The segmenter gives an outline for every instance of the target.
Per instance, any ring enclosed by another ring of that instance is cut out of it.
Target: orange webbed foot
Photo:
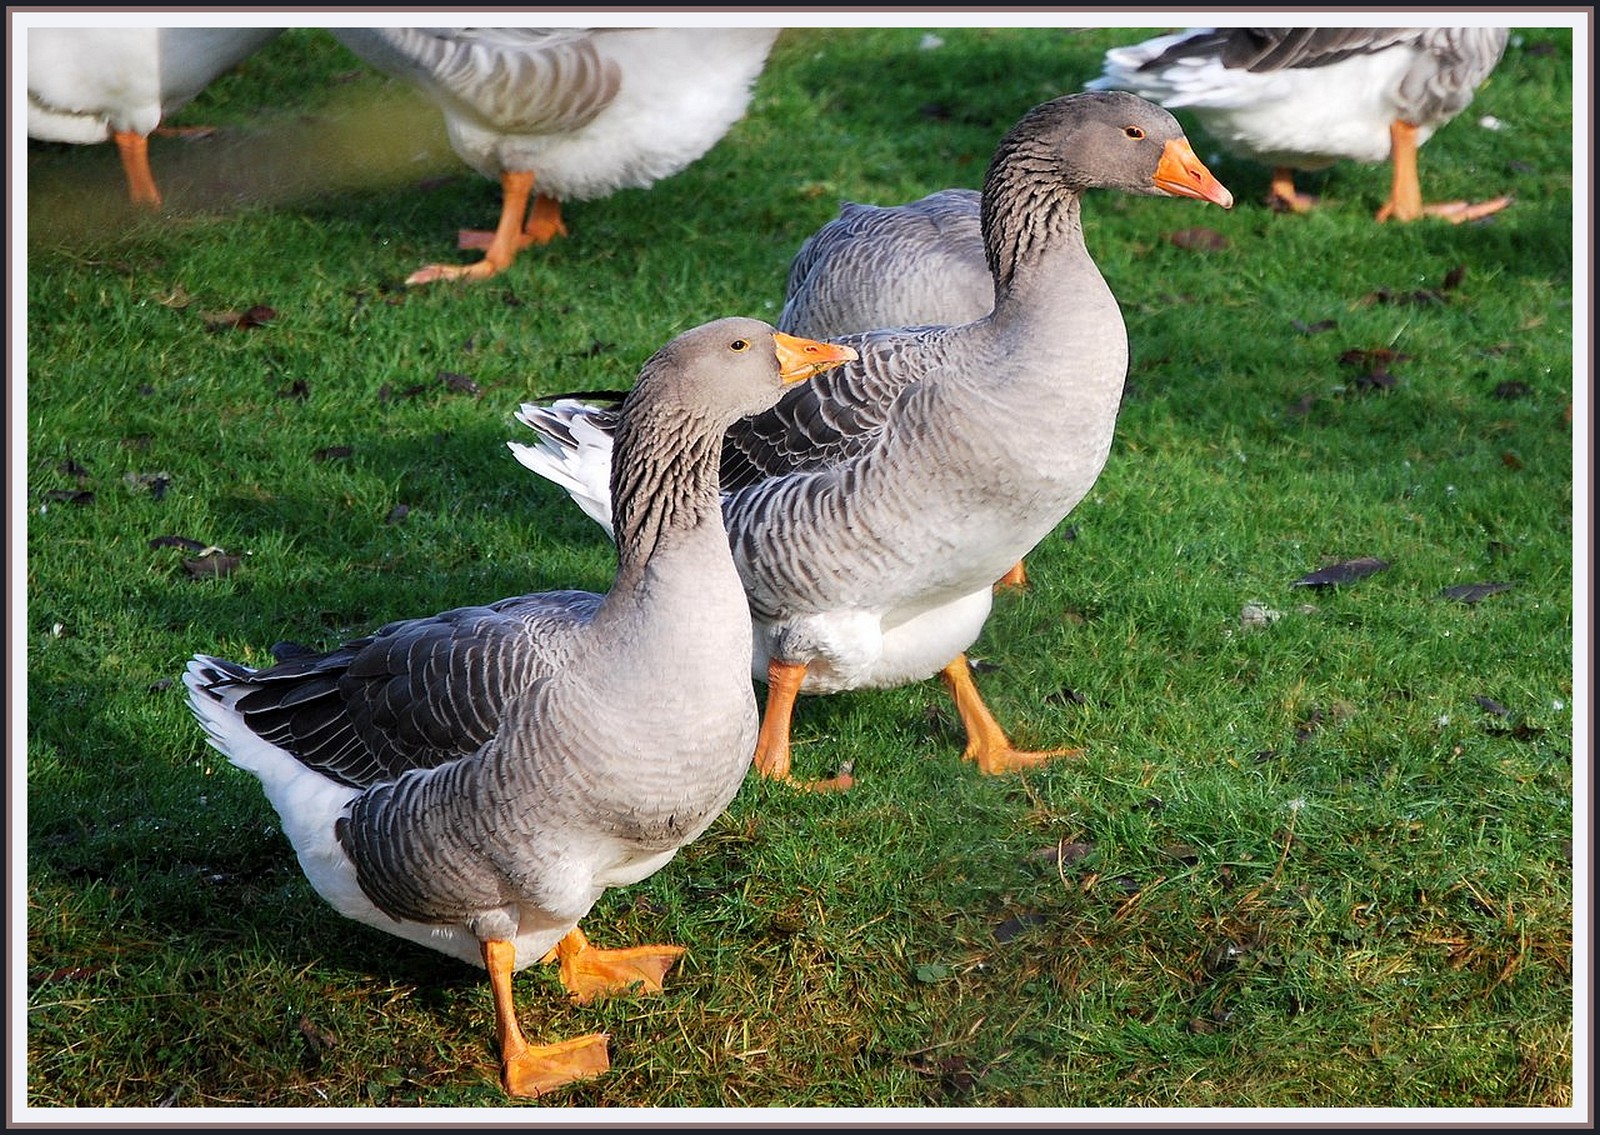
[[[673,964],[688,951],[685,947],[674,945],[648,945],[619,949],[604,949],[592,946],[581,929],[574,927],[542,960],[559,959],[562,984],[576,1003],[585,1004],[602,995],[625,992],[637,987],[648,993],[660,993],[663,989],[664,977]]]
[[[636,987],[647,993],[662,993],[665,975],[675,962],[687,952],[685,947],[674,945],[646,945],[632,948],[611,950],[588,947],[573,956],[561,958],[561,980],[575,1002],[585,1004],[600,996],[628,991]]]
[[[963,756],[976,764],[980,772],[990,776],[1036,768],[1051,761],[1061,759],[1080,758],[1085,754],[1083,749],[1064,749],[1040,751],[1026,751],[1014,749],[1009,744],[1002,746],[985,745],[979,746],[969,745]]]
[[[785,783],[800,791],[823,794],[849,791],[854,785],[854,779],[848,764],[835,777],[818,780],[801,780],[791,776],[784,778]]]
[[[501,271],[490,261],[486,259],[469,265],[430,264],[419,269],[406,278],[406,285],[420,285],[449,280],[464,280],[471,281],[487,279]]]
[[[547,1045],[526,1045],[505,1055],[502,1067],[502,1085],[507,1094],[519,1097],[535,1097],[571,1083],[600,1075],[609,1069],[608,1035],[593,1034]]]
[[[974,762],[982,773],[993,775],[1035,768],[1052,760],[1081,757],[1082,749],[1064,749],[1040,751],[1017,750],[981,698],[973,680],[969,663],[965,655],[960,655],[944,668],[940,676],[954,700],[968,739],[963,755],[964,759]]]
[[[1494,214],[1508,207],[1514,201],[1510,195],[1503,195],[1486,201],[1475,203],[1460,201],[1424,204],[1417,217],[1402,216],[1393,202],[1386,202],[1376,215],[1376,220],[1381,223],[1389,220],[1406,221],[1418,219],[1422,216],[1438,217],[1454,224],[1459,224],[1477,220]]]

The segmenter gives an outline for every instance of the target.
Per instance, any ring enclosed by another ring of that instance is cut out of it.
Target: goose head
[[[1040,104],[1025,114],[1000,142],[988,174],[994,189],[1019,181],[1047,181],[1069,192],[1106,187],[1135,195],[1190,197],[1231,209],[1234,197],[1197,157],[1181,126],[1165,108],[1134,95],[1118,91],[1073,93]],[[986,197],[995,196],[986,186]]]

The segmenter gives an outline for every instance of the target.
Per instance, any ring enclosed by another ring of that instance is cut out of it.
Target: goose
[[[483,259],[468,265],[431,264],[412,272],[407,284],[487,279],[509,268],[521,250],[567,234],[560,202],[597,199],[624,187],[644,188],[685,168],[712,147],[746,111],[754,83],[781,28],[334,28],[331,34],[372,67],[416,86],[442,110],[451,147],[466,164],[502,186],[502,210],[494,233],[465,230],[459,236],[459,247],[485,250]]]
[[[683,946],[601,950],[577,926],[606,888],[644,880],[700,835],[735,795],[749,767],[757,734],[757,706],[747,669],[752,629],[718,509],[717,466],[720,438],[734,419],[772,404],[784,386],[853,357],[850,349],[786,336],[757,320],[730,317],[684,332],[649,358],[618,414],[614,485],[618,538],[615,580],[605,596],[575,590],[544,592],[398,621],[326,653],[287,657],[261,669],[197,653],[185,668],[188,702],[213,747],[259,779],[313,888],[340,914],[487,969],[495,1007],[504,1089],[514,1097],[539,1094],[610,1067],[605,1034],[530,1046],[518,1025],[511,994],[511,974],[555,952],[564,984],[579,1000],[639,983],[654,991]]]
[[[824,339],[881,328],[960,324],[979,319],[993,309],[994,287],[985,256],[980,221],[980,192],[952,187],[898,206],[877,206],[845,201],[836,216],[804,241],[791,263],[777,327],[793,334]],[[998,587],[1026,587],[1026,566],[1019,560],[998,582]]]
[[[1120,92],[1080,92],[1041,103],[1003,137],[986,172],[981,223],[997,299],[989,315],[965,324],[874,330],[838,338],[860,357],[807,384],[808,399],[788,394],[774,408],[736,423],[725,438],[722,464],[723,514],[755,626],[751,673],[768,688],[754,766],[761,775],[817,790],[849,788],[850,775],[802,784],[791,774],[790,723],[797,694],[900,686],[939,674],[953,697],[968,738],[964,756],[986,774],[1025,769],[1078,750],[1017,751],[977,691],[966,656],[991,611],[993,582],[1066,517],[1092,486],[1108,456],[1127,366],[1128,345],[1119,307],[1085,246],[1080,199],[1089,188],[1198,199],[1229,208],[1233,197],[1200,162],[1173,116],[1146,100]],[[605,478],[614,413],[591,402],[562,398],[547,406],[527,402],[517,414],[536,441],[511,443],[520,462],[565,489],[586,513],[604,525],[610,514]]]
[[[1423,203],[1416,154],[1431,136],[1468,106],[1478,88],[1498,64],[1509,38],[1506,27],[1400,27],[1396,28],[1193,28],[1107,51],[1102,72],[1087,88],[1128,90],[1172,109],[1185,108],[1229,153],[1273,167],[1268,205],[1301,214],[1315,207],[1316,199],[1295,189],[1294,172],[1322,170],[1343,159],[1372,164],[1390,161],[1391,191],[1375,220],[1409,222],[1430,215],[1459,223],[1491,215],[1512,203],[1504,194],[1483,202]]]
[[[117,144],[131,204],[157,210],[164,201],[151,169],[147,141],[165,119],[189,103],[214,80],[283,33],[281,28],[36,27],[26,30],[28,94],[27,137],[45,141],[91,144],[112,140]]]

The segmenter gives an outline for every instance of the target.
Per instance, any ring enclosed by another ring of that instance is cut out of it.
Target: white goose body
[[[734,419],[775,402],[782,386],[851,356],[846,350],[782,336],[760,321],[730,318],[686,332],[651,358],[621,412],[614,494],[619,503],[617,575],[609,593],[546,592],[394,623],[326,654],[291,657],[261,671],[198,654],[185,673],[191,706],[215,748],[260,779],[310,882],[327,902],[347,917],[475,964],[504,979],[567,942],[603,890],[650,876],[703,831],[737,793],[754,751],[759,719],[749,680],[751,623],[719,513],[716,464],[722,435]]]
[[[28,136],[43,140],[88,144],[108,141],[115,132],[129,131],[149,135],[166,117],[189,103],[215,79],[283,32],[277,28],[116,28],[64,27],[27,30]]]
[[[1411,220],[1422,211],[1420,189],[1415,186],[1415,151],[1470,104],[1477,89],[1498,64],[1508,41],[1509,29],[1481,27],[1403,27],[1395,28],[1193,28],[1107,51],[1102,75],[1085,85],[1090,89],[1131,91],[1169,108],[1190,111],[1224,150],[1279,170],[1272,198],[1303,212],[1310,203],[1287,182],[1291,171],[1316,171],[1345,159],[1370,164],[1394,161],[1397,185],[1379,219]],[[1486,206],[1463,217],[1459,208],[1437,207],[1427,210],[1461,220],[1495,211]]]
[[[414,274],[413,282],[490,275],[508,266],[518,250],[564,232],[558,202],[599,198],[624,188],[644,188],[685,168],[716,144],[744,112],[780,28],[335,28],[331,33],[372,67],[416,86],[442,110],[450,143],[459,157],[483,176],[501,181],[505,200],[496,244],[485,239],[464,245],[489,247],[484,266],[465,273],[443,265]],[[523,227],[524,206],[535,193],[534,210]]]
[[[1091,488],[1109,453],[1126,370],[1128,345],[1118,305],[1084,245],[1079,206],[1083,188],[1105,186],[1153,195],[1186,195],[1231,205],[1231,197],[1198,162],[1169,113],[1123,94],[1079,94],[1035,107],[1002,141],[985,182],[983,228],[996,295],[991,313],[969,324],[879,330],[837,338],[861,356],[729,431],[722,464],[723,512],[757,631],[752,671],[769,683],[768,712],[756,761],[763,768],[777,685],[798,665],[805,669],[795,688],[813,692],[898,685],[939,673],[970,688],[961,655],[983,627],[994,582],[1065,517]],[[526,405],[518,416],[540,435],[534,446],[514,446],[524,464],[566,486],[590,514],[604,520],[603,458],[606,412],[562,402],[548,408]]]
[[[414,84],[441,107],[452,146],[463,161],[491,180],[510,170],[536,170],[542,191],[559,200],[591,200],[624,187],[646,187],[702,156],[743,114],[778,28],[335,28],[331,33],[373,67]]]
[[[215,79],[283,33],[281,28],[55,27],[27,29],[28,137],[44,140],[90,145],[118,138],[125,145],[124,164],[143,162],[143,170],[129,169],[130,195],[141,204],[160,203],[142,149],[144,141],[168,117],[188,104]],[[140,146],[140,156],[130,156],[126,147]]]
[[[1314,171],[1343,158],[1368,163],[1383,162],[1390,154],[1389,124],[1400,117],[1417,126],[1419,146],[1471,102],[1475,91],[1497,64],[1509,36],[1505,28],[1219,29],[1191,29],[1107,52],[1105,74],[1088,87],[1130,90],[1167,107],[1191,110],[1215,139],[1237,156]]]

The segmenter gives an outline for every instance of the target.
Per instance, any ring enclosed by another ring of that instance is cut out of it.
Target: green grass
[[[990,703],[1021,744],[1083,746],[1085,757],[1022,776],[982,778],[959,760],[960,729],[938,684],[803,700],[795,725],[799,776],[855,762],[856,790],[818,798],[752,779],[708,833],[650,881],[605,895],[585,927],[604,946],[670,940],[690,947],[661,996],[570,1006],[545,966],[517,979],[530,1037],[612,1034],[613,1071],[527,1107],[1191,1108],[1570,1108],[1574,1103],[1574,576],[1572,32],[1523,30],[1476,103],[1421,153],[1430,198],[1517,196],[1510,210],[1481,225],[1374,225],[1388,172],[1345,163],[1307,182],[1325,208],[1298,219],[1259,206],[1267,172],[1196,147],[1240,201],[1230,213],[1187,201],[1091,197],[1088,241],[1126,312],[1133,360],[1115,451],[1091,497],[1029,557],[1031,590],[1002,596],[975,653]],[[207,748],[174,680],[196,650],[259,664],[279,639],[326,645],[389,620],[536,589],[607,586],[612,552],[597,528],[505,451],[518,402],[541,392],[627,384],[646,355],[678,331],[725,313],[776,317],[789,256],[844,198],[888,203],[979,180],[995,141],[1023,110],[1096,74],[1102,50],[1141,30],[952,29],[929,51],[915,28],[786,31],[745,118],[704,160],[658,186],[568,208],[570,234],[481,286],[407,290],[398,282],[422,262],[457,259],[455,229],[492,223],[498,190],[454,161],[434,112],[312,32],[292,32],[206,91],[177,121],[220,126],[210,141],[154,140],[164,216],[132,216],[110,147],[28,147],[26,639],[26,1103],[34,1108],[500,1106],[492,1007],[481,972],[341,919],[310,891],[256,783]],[[1337,589],[1292,586],[1308,571],[1363,555],[1390,567]],[[191,579],[176,535],[243,557],[232,576]],[[1341,355],[1394,350],[1386,389]],[[1168,236],[1200,226],[1227,238],[1218,250],[1181,249]],[[1474,605],[1441,598],[1446,586],[1509,582]],[[274,317],[250,329],[219,318],[260,305]],[[1240,624],[1249,602],[1280,612],[1268,627]]]

